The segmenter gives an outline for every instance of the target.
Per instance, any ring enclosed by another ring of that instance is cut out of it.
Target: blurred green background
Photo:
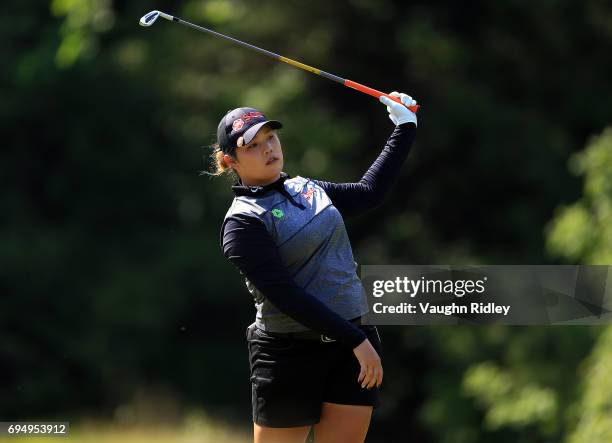
[[[143,437],[143,441],[248,441],[251,428],[249,383],[245,328],[255,317],[251,299],[238,272],[223,258],[219,246],[219,227],[232,198],[229,180],[201,176],[219,119],[229,109],[248,104],[285,123],[281,135],[288,173],[334,181],[357,181],[378,153],[393,128],[384,106],[370,97],[196,31],[161,20],[150,29],[138,26],[139,17],[155,8],[377,89],[410,93],[422,104],[416,143],[396,187],[383,206],[346,224],[359,264],[612,264],[612,128],[612,5],[607,0],[451,1],[354,0],[341,2],[213,0],[207,1],[5,0],[0,34],[1,226],[0,235],[0,419],[68,419],[85,441],[141,441],[120,431],[160,426],[171,430]],[[612,329],[601,327],[386,327],[380,327],[385,349],[383,404],[374,415],[368,442],[504,443],[509,442],[612,442]]]

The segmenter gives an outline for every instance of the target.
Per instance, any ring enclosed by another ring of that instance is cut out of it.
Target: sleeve
[[[235,215],[226,220],[222,229],[222,248],[225,257],[240,270],[243,275],[277,308],[306,327],[343,342],[353,349],[364,341],[366,337],[363,331],[337,314],[296,284],[281,260],[278,250],[262,221],[254,217]]]
[[[356,183],[336,183],[317,180],[312,181],[323,188],[338,210],[345,216],[359,215],[381,204],[395,181],[413,143],[416,132],[416,125],[412,123],[406,123],[396,127],[386,143],[385,147],[360,180]]]

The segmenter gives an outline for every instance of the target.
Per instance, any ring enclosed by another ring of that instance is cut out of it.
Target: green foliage
[[[428,393],[421,415],[439,442],[485,442],[494,440],[501,442],[529,441],[560,442],[570,426],[566,418],[579,396],[578,385],[567,382],[576,378],[577,369],[589,352],[598,332],[586,327],[560,328],[542,327],[510,327],[498,325],[477,327],[462,326],[444,327],[430,327],[425,329],[431,362],[426,376]]]
[[[552,254],[564,257],[568,260],[594,264],[612,264],[612,128],[607,128],[601,135],[592,139],[584,152],[577,154],[572,158],[571,165],[574,172],[585,176],[584,190],[582,198],[570,206],[561,208],[549,228],[549,233],[547,245]]]
[[[485,362],[471,367],[465,375],[464,388],[467,395],[475,397],[478,401],[487,411],[485,417],[485,426],[489,429],[495,430],[506,426],[520,428],[541,424],[544,429],[550,426],[556,415],[558,406],[555,393],[552,389],[541,387],[519,377],[509,371],[500,368],[492,362]]]
[[[602,134],[592,139],[583,152],[577,154],[572,158],[571,165],[574,172],[584,176],[584,190],[581,199],[570,206],[562,208],[550,224],[547,246],[552,253],[574,262],[609,265],[612,261],[612,128],[607,128]],[[571,443],[593,442],[594,443],[612,441],[612,417],[610,413],[612,406],[609,393],[611,388],[609,374],[612,367],[612,327],[608,327],[599,338],[582,371],[583,377],[581,385],[582,395],[575,407],[575,428],[567,440]]]
[[[612,382],[609,375],[612,367],[612,328],[608,327],[606,331],[602,334],[587,361],[584,373],[584,393],[578,405],[580,417],[575,430],[567,442],[572,443],[602,443],[612,441],[612,417],[610,413],[612,409],[612,398],[610,394],[612,387]]]
[[[57,50],[56,61],[59,68],[66,68],[72,65],[79,57],[92,57],[96,55],[98,47],[98,41],[97,34],[111,29],[115,19],[110,0],[51,0],[51,10],[54,15],[65,18],[60,31],[62,42]]]

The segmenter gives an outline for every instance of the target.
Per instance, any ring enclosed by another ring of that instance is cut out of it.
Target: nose
[[[272,150],[273,149],[273,145],[272,140],[266,140],[264,145],[265,147],[265,151],[268,152]]]

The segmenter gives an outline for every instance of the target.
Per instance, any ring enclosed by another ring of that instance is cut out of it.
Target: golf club
[[[143,16],[140,20],[140,25],[148,27],[152,25],[159,17],[191,27],[195,29],[230,41],[240,45],[254,50],[260,53],[293,66],[324,77],[359,91],[377,98],[381,96],[385,96],[394,101],[404,105],[399,98],[395,97],[353,81],[345,79],[299,62],[244,42],[234,38],[194,24],[176,17],[157,10],[154,10]],[[408,106],[411,111],[416,113],[420,105]]]

